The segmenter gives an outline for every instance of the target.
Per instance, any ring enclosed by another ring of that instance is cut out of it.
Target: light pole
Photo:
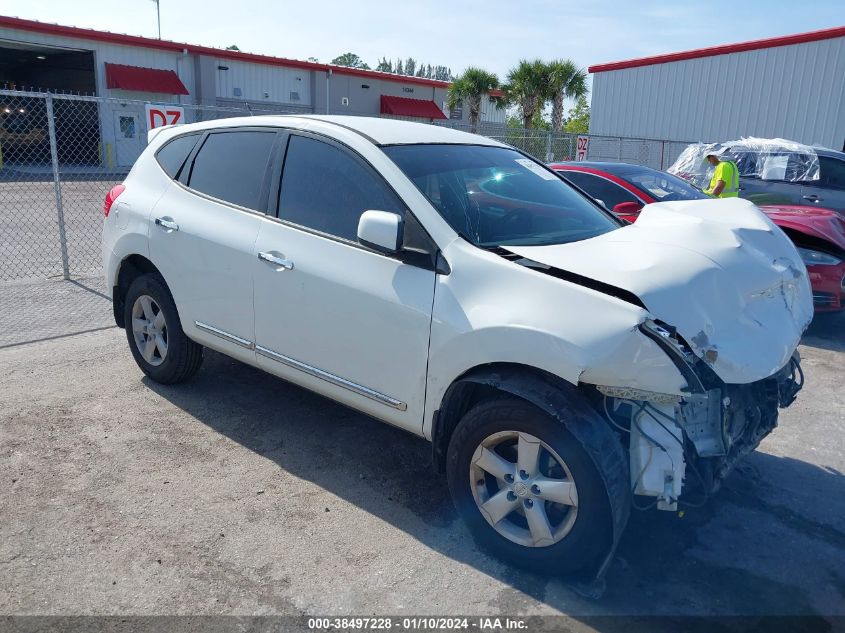
[[[160,14],[160,0],[151,0],[156,4],[157,16],[158,38],[159,39],[161,39],[161,35]]]

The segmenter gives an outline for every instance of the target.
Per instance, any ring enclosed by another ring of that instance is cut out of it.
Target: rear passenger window
[[[366,210],[389,211],[404,215],[404,207],[393,191],[360,160],[349,153],[333,145],[307,137],[292,135],[290,139],[285,161],[279,201],[279,218],[293,223],[352,241],[357,241],[357,227],[360,216]]]
[[[616,205],[625,202],[634,202],[639,203],[637,197],[620,186],[605,179],[588,173],[574,171],[570,170],[561,172],[564,178],[569,180],[580,187],[592,197],[601,200],[607,208],[612,210]]]
[[[164,171],[173,179],[177,178],[180,170],[200,137],[198,134],[184,136],[178,137],[165,144],[156,154],[156,159]]]
[[[271,131],[237,131],[210,134],[200,149],[193,163],[188,187],[227,202],[251,209],[263,211],[265,206],[261,196],[263,183],[276,133]]]

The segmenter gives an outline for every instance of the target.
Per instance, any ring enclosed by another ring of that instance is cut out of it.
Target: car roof
[[[344,128],[355,132],[378,145],[417,144],[465,144],[508,147],[498,141],[477,135],[432,124],[401,120],[372,117],[333,115],[270,115],[266,116],[235,117],[184,125],[176,133],[249,125],[254,126],[289,127],[323,132],[332,135],[332,128]]]
[[[618,162],[580,161],[563,161],[550,164],[551,168],[558,168],[563,167],[571,169],[585,168],[604,172],[616,175],[622,175],[648,171],[656,171],[651,168],[644,166]]]

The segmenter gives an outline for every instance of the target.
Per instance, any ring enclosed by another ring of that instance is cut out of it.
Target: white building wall
[[[98,96],[132,99],[146,99],[149,95],[132,91],[110,90],[106,88],[105,63],[112,63],[161,69],[175,71],[191,95],[185,96],[155,94],[153,100],[171,102],[191,103],[194,92],[194,67],[191,56],[176,52],[133,46],[122,45],[64,36],[45,34],[29,31],[0,27],[0,40],[7,40],[90,51],[94,51],[97,92]]]
[[[311,90],[310,71],[305,69],[289,68],[272,65],[244,62],[228,59],[217,59],[217,65],[228,68],[228,70],[216,70],[217,98],[227,100],[235,99],[256,102],[282,103],[300,106],[311,106]],[[298,93],[299,99],[292,98],[292,93]],[[241,95],[235,94],[236,89],[240,89]]]
[[[841,150],[845,141],[845,38],[841,38],[595,73],[593,77],[590,134],[690,141],[711,141],[732,140],[743,136],[782,137],[810,144],[818,144]]]
[[[489,98],[486,97],[482,99],[481,107],[480,120],[483,122],[495,123],[504,125],[506,122],[506,108],[497,108],[495,104],[491,102]]]

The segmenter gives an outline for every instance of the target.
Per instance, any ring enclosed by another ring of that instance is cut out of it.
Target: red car
[[[786,205],[782,206],[761,206],[762,210],[792,239],[806,264],[813,290],[814,309],[819,313],[845,309],[845,218],[834,211],[815,207]],[[701,199],[710,197],[685,181],[673,175],[645,167],[620,163],[584,162],[551,163],[551,168],[592,197],[599,200],[622,219],[634,222],[643,206],[655,202]]]

